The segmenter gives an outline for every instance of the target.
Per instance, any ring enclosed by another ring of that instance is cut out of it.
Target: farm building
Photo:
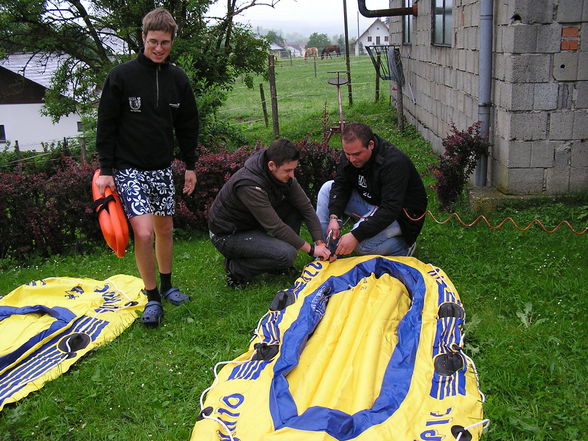
[[[79,136],[81,129],[81,117],[77,115],[69,115],[60,119],[58,123],[53,123],[50,117],[41,113],[46,90],[50,88],[52,76],[60,62],[60,57],[26,53],[20,53],[11,55],[0,61],[0,144],[4,145],[8,142],[12,148],[18,142],[19,150],[42,150],[42,143],[49,143],[61,141],[65,138]]]
[[[405,80],[403,91],[404,115],[432,144],[436,151],[442,151],[442,138],[448,134],[452,123],[461,131],[479,120],[486,120],[491,147],[481,185],[493,186],[505,194],[559,194],[588,190],[588,0],[453,0],[418,0],[418,16],[396,16],[390,18],[390,43],[399,47]],[[390,0],[390,8],[412,7],[412,0]]]
[[[384,45],[389,44],[389,29],[385,22],[380,19],[376,19],[357,39],[353,44],[355,55],[366,54],[365,46],[380,45]]]

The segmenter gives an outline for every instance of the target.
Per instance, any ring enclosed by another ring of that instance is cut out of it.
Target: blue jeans
[[[373,236],[360,242],[355,250],[358,254],[365,255],[404,256],[408,254],[408,247],[404,239],[398,222],[394,221],[390,225],[380,232]],[[367,203],[354,189],[344,211],[346,215],[355,218],[360,217],[359,221],[355,223],[352,229],[354,229],[369,216],[373,215],[378,207]],[[330,214],[328,209],[330,193],[331,188],[334,181],[332,180],[324,183],[319,192],[317,200],[317,215],[321,223],[323,234],[326,237]]]

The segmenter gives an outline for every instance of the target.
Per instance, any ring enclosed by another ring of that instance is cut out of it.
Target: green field
[[[428,218],[418,242],[415,258],[442,268],[457,287],[466,310],[465,351],[476,362],[482,391],[486,394],[485,416],[492,421],[483,440],[493,441],[585,440],[588,426],[588,235],[576,235],[565,227],[550,235],[535,226],[522,233],[508,224],[494,231],[481,224],[466,229],[454,221],[441,225]],[[289,285],[285,278],[265,278],[241,291],[232,291],[225,284],[221,258],[203,232],[180,232],[176,241],[174,282],[195,297],[191,303],[177,308],[165,305],[165,323],[158,329],[145,329],[138,321],[111,343],[94,351],[66,374],[0,412],[0,441],[188,440],[198,412],[200,393],[213,382],[212,368],[218,361],[229,360],[246,350],[253,329],[266,310],[275,292]],[[343,59],[318,62],[316,79],[312,62],[283,60],[277,65],[277,77],[281,135],[297,141],[308,135],[317,140],[323,137],[322,115],[326,105],[332,123],[338,120],[336,87],[326,84],[331,71],[344,70]],[[435,158],[428,145],[410,129],[403,133],[396,131],[394,111],[388,105],[387,83],[381,82],[383,99],[374,104],[374,70],[368,57],[352,58],[353,107],[347,105],[346,87],[343,100],[346,121],[366,121],[379,134],[398,145],[411,156],[423,174]],[[100,279],[119,273],[136,275],[132,247],[124,259],[118,259],[104,247],[89,255],[59,256],[22,263],[12,260],[0,261],[0,294],[6,294],[20,285],[36,279],[54,276],[89,277]],[[524,226],[538,218],[550,228],[566,219],[579,231],[588,224],[588,194],[560,200],[549,198],[508,205],[488,217],[495,226],[508,215]],[[271,127],[265,128],[259,97],[259,83],[256,79],[254,90],[238,84],[218,116],[237,122],[249,144],[260,140],[266,145],[273,139]],[[433,192],[429,189],[430,207],[440,220],[449,215],[438,210]],[[462,203],[458,211],[467,222],[476,216]],[[301,252],[296,263],[300,270],[311,259]],[[425,174],[425,184],[433,184],[431,176]],[[266,98],[270,91],[264,81]]]

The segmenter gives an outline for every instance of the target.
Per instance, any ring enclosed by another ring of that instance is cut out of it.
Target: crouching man
[[[339,166],[334,181],[327,181],[320,189],[317,202],[317,211],[325,236],[332,240],[339,239],[335,255],[347,255],[355,251],[359,254],[365,255],[369,254],[391,256],[401,256],[412,255],[416,241],[424,222],[424,218],[418,221],[410,220],[421,217],[427,208],[427,197],[423,183],[414,165],[408,156],[391,144],[373,133],[369,126],[361,123],[351,123],[346,126],[342,134],[342,144],[344,155]],[[351,231],[341,236],[341,223],[345,216],[354,218],[356,222]]]
[[[322,240],[321,226],[313,207],[309,199],[294,176],[294,172],[299,163],[299,152],[294,144],[286,139],[277,139],[268,148],[255,153],[246,161],[244,167],[237,171],[223,186],[214,201],[209,212],[208,222],[212,243],[225,258],[225,269],[227,277],[227,283],[230,287],[238,288],[262,273],[295,275],[293,265],[299,250],[322,260],[329,259],[330,253]],[[299,235],[302,221],[306,224],[314,243],[308,243]]]

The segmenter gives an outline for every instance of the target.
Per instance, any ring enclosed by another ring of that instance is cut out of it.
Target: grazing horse
[[[305,50],[304,57],[305,60],[310,57],[318,58],[318,49],[315,47],[310,47]]]
[[[321,59],[322,59],[326,56],[331,57],[330,52],[335,52],[337,56],[340,56],[341,54],[339,45],[329,45],[324,48],[321,53]]]

